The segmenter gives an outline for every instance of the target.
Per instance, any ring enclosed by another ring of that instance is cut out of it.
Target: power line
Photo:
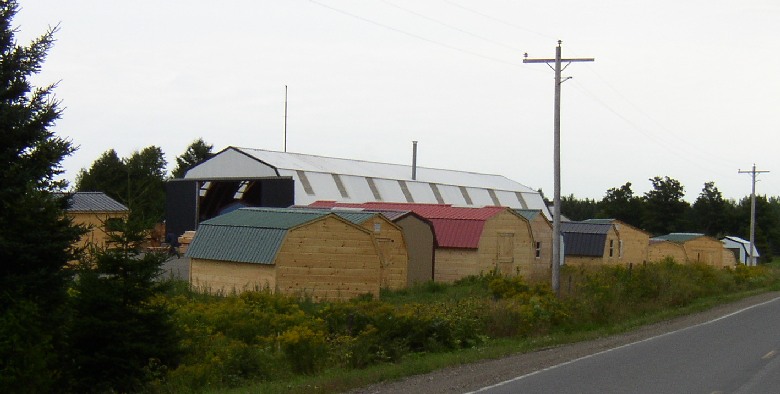
[[[509,49],[518,53],[524,52],[524,50],[516,48],[494,40],[460,28],[441,21],[393,3],[387,0],[378,0],[390,6],[438,24],[448,28],[487,42]]]
[[[670,135],[673,139],[683,141],[687,146],[694,147],[698,145],[690,142],[680,136],[680,133],[676,133],[670,130],[642,109],[642,108],[635,104],[612,85],[593,68],[588,66],[586,68],[596,76],[603,83],[620,97],[624,101],[649,120],[661,130]],[[726,162],[734,164],[738,164],[727,157],[717,156],[717,159],[722,162]],[[707,156],[702,156],[703,159],[710,159],[715,155],[711,152],[704,152]]]
[[[314,0],[308,0],[312,3],[336,12],[362,21],[368,23],[414,38],[433,44],[449,49],[487,60],[516,67],[520,67],[520,64],[507,61],[460,48],[438,41],[434,40],[409,32],[366,18]]]
[[[515,24],[492,16],[473,9],[464,6],[449,0],[443,0],[449,4],[480,16],[516,29],[534,34],[547,39],[555,39],[555,37],[533,30]]]

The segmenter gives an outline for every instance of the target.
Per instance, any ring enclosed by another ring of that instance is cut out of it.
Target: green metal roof
[[[288,230],[293,228],[333,214],[354,224],[359,225],[378,215],[377,213],[354,211],[336,211],[292,208],[242,208],[201,223],[191,244],[186,253],[190,258],[265,264],[272,264]]]
[[[327,212],[301,211],[290,209],[242,208],[226,214],[218,216],[203,222],[200,224],[235,226],[259,228],[278,229],[286,230],[297,226],[320,218],[327,215]]]
[[[332,213],[354,224],[360,224],[380,214],[374,212],[352,211],[333,211],[317,209],[287,208],[241,208],[226,214],[201,222],[204,224],[222,225],[277,229],[289,229],[323,217]]]
[[[254,227],[202,224],[201,223],[192,242],[187,250],[186,255],[191,258],[224,261],[265,264],[273,264],[277,253],[281,246],[287,231],[286,229],[252,228]]]
[[[514,209],[514,212],[522,216],[528,220],[531,221],[535,219],[540,213],[541,215],[541,210],[525,209]]]
[[[679,243],[683,243],[693,239],[698,238],[704,236],[704,234],[698,233],[670,233],[670,234],[659,236],[652,238],[652,240],[659,241],[667,241]]]

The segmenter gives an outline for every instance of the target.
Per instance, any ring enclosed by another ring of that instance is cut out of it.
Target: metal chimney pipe
[[[417,145],[418,141],[412,141],[413,143],[413,148],[412,169],[412,180],[416,180],[417,160]]]

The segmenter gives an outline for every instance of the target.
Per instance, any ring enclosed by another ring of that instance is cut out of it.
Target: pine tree
[[[53,96],[54,85],[35,88],[30,81],[31,76],[39,72],[47,54],[53,45],[56,28],[52,28],[26,46],[16,44],[12,20],[18,9],[17,1],[0,1],[0,132],[3,138],[0,147],[0,274],[0,384],[6,392],[50,391],[60,371],[57,357],[63,344],[63,337],[60,329],[66,317],[65,309],[69,276],[63,268],[73,257],[69,247],[78,239],[81,231],[63,214],[68,200],[60,194],[66,184],[56,179],[61,172],[60,162],[74,150],[69,141],[56,136],[50,129],[61,114],[58,101]]]
[[[167,289],[171,282],[160,279],[161,267],[168,254],[152,253],[142,253],[141,246],[144,236],[142,228],[133,222],[126,222],[118,226],[119,230],[110,234],[108,246],[101,250],[95,250],[85,257],[73,288],[72,302],[74,314],[69,330],[72,364],[68,374],[72,391],[78,392],[140,392],[147,382],[170,367],[175,367],[179,353],[179,338],[171,319],[171,311],[155,297]]]
[[[177,178],[183,178],[188,170],[198,164],[214,156],[213,150],[213,145],[205,143],[203,139],[200,138],[192,142],[184,153],[176,158],[177,166],[172,172],[172,177]]]

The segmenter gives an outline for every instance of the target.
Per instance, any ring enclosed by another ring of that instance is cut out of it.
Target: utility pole
[[[554,121],[554,192],[553,233],[552,245],[553,249],[552,258],[552,288],[556,295],[560,295],[560,280],[559,276],[561,255],[560,250],[560,221],[561,217],[560,210],[560,110],[561,83],[571,78],[571,76],[561,80],[561,72],[573,62],[591,62],[595,60],[594,58],[580,58],[562,59],[561,54],[561,40],[559,40],[554,59],[528,59],[526,53],[522,63],[545,63],[553,69],[555,73]],[[561,67],[563,62],[567,62],[566,66]],[[554,62],[554,67],[549,65]]]
[[[284,151],[286,154],[287,150],[287,100],[288,88],[286,84],[285,87],[285,95],[284,116]]]
[[[750,238],[749,265],[756,265],[756,262],[754,254],[755,246],[755,197],[756,175],[762,173],[767,173],[770,171],[757,171],[755,163],[754,163],[751,171],[746,171],[738,170],[738,174],[751,174],[752,178],[751,203],[751,211],[750,234]]]

